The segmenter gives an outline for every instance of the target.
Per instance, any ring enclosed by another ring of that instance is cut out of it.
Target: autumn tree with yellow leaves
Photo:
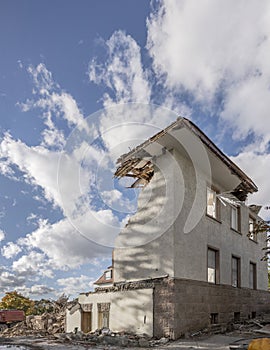
[[[22,310],[24,311],[26,315],[30,315],[34,313],[35,311],[35,302],[29,298],[24,296],[20,294],[16,291],[11,291],[13,292],[6,292],[5,296],[2,299],[0,303],[0,309],[13,309]]]

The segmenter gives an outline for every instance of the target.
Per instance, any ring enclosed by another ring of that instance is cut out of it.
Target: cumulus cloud
[[[89,187],[89,183],[91,176],[91,172],[89,168],[84,170],[81,166],[81,161],[80,156],[84,149],[73,149],[73,153],[67,153],[61,157],[61,153],[49,149],[43,146],[29,146],[19,140],[14,140],[9,134],[5,134],[4,138],[0,144],[0,155],[8,161],[10,165],[14,165],[23,173],[25,181],[35,186],[39,186],[43,191],[44,197],[50,202],[62,209],[65,214],[66,208],[69,212],[75,209],[76,203]],[[61,169],[59,169],[59,162],[61,158]],[[69,176],[65,176],[68,172]]]
[[[7,259],[9,259],[13,258],[19,254],[22,250],[18,245],[12,242],[8,242],[1,250],[1,254]]]
[[[48,264],[54,269],[67,269],[74,268],[86,263],[90,263],[98,257],[110,256],[111,252],[109,248],[99,246],[90,241],[91,238],[98,239],[98,235],[106,237],[110,240],[110,237],[106,236],[106,232],[99,230],[98,221],[96,225],[90,220],[86,219],[84,222],[85,228],[90,237],[86,237],[79,233],[70,222],[68,219],[64,219],[54,224],[51,224],[45,221],[40,221],[38,229],[28,234],[24,238],[20,238],[17,243],[21,246],[24,246],[31,250],[34,249],[40,249],[48,258]],[[104,215],[101,220],[108,220],[110,223],[110,214],[108,219]]]
[[[55,292],[55,289],[46,285],[40,284],[35,284],[37,285],[33,285],[30,287],[22,286],[17,288],[16,290],[21,294],[27,297],[37,297],[44,296],[49,294],[49,295]]]
[[[36,275],[40,275],[40,276],[52,278],[53,277],[53,273],[49,266],[47,259],[45,255],[46,254],[39,253],[35,251],[31,251],[29,254],[21,256],[18,260],[14,261],[13,262],[12,266],[12,270],[16,273],[21,276],[26,276],[30,278]]]
[[[47,200],[53,202],[61,207],[61,199],[57,190],[57,167],[59,158],[59,154],[57,152],[51,151],[42,146],[30,147],[21,141],[19,140],[14,140],[7,132],[0,144],[0,156],[4,157],[8,161],[10,165],[16,165],[21,172],[24,173],[24,179],[30,182],[31,184],[40,186],[44,190],[44,194]]]
[[[87,292],[91,289],[92,289],[94,280],[90,278],[91,277],[84,275],[80,275],[82,276],[75,277],[71,277],[59,279],[57,281],[58,284],[66,295],[76,295],[79,293],[84,292],[82,291]]]
[[[10,290],[11,290],[24,285],[26,281],[24,276],[22,276],[6,271],[2,271],[0,274],[0,291],[5,292],[3,291]]]
[[[258,2],[253,0],[247,2],[243,0],[236,2],[232,0],[221,2],[211,0],[207,2],[198,2],[194,0],[164,0],[159,2],[158,8],[150,16],[148,20],[148,40],[147,47],[152,58],[155,72],[164,83],[168,90],[177,89],[190,93],[195,101],[200,101],[204,106],[207,100],[210,108],[218,95],[222,118],[233,130],[237,129],[235,137],[247,136],[251,132],[261,135],[269,134],[269,123],[267,123],[270,97],[269,83],[270,71],[266,53],[270,51],[270,27],[269,23],[270,5],[266,0]],[[223,99],[220,104],[221,95]]]

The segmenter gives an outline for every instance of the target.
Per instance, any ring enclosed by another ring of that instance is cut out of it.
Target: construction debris
[[[59,343],[66,347],[71,346],[78,348],[87,346],[118,347],[146,348],[163,346],[169,342],[170,338],[153,339],[144,334],[138,335],[132,333],[118,332],[114,332],[108,328],[99,329],[88,333],[83,333],[80,331],[65,333],[65,321],[66,309],[75,310],[80,306],[77,301],[69,302],[67,297],[63,296],[56,301],[52,301],[49,307],[50,312],[46,312],[41,315],[35,316],[27,316],[25,321],[18,323],[11,328],[4,330],[1,334],[2,339],[8,338],[19,339],[25,337],[36,339],[46,339],[54,343]],[[230,336],[241,337],[241,341],[238,340],[230,344],[230,349],[247,349],[248,344],[254,339],[259,337],[255,333],[270,334],[270,315],[264,315],[262,317],[243,322],[238,322],[228,325],[212,325],[208,328],[192,334],[186,334],[184,338],[200,340],[211,334],[225,333]],[[147,288],[152,281],[138,281],[137,283],[128,285],[128,288],[136,288],[138,284],[145,283],[144,287]],[[121,284],[113,288],[124,288]],[[10,339],[11,343],[14,340]]]
[[[31,315],[26,317],[25,321],[23,321],[10,328],[5,329],[1,334],[2,336],[7,337],[22,336],[27,335],[42,336],[53,335],[59,333],[63,333],[65,329],[65,320],[66,310],[70,305],[74,305],[76,302],[68,302],[68,298],[63,295],[59,299],[55,301],[51,301],[49,306],[50,312],[46,312],[41,315]]]
[[[149,160],[147,160],[139,158],[132,158],[125,161],[117,168],[117,169],[114,175],[114,176],[118,178],[127,176],[128,177],[137,178],[137,180],[130,186],[131,188],[142,187],[146,186],[150,181],[154,174],[154,167],[153,163]]]

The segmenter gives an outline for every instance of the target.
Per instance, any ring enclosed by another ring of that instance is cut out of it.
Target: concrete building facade
[[[138,210],[117,237],[113,254],[113,285],[97,288],[95,292],[79,295],[80,309],[67,312],[67,330],[71,331],[76,327],[84,331],[93,330],[100,327],[108,327],[116,331],[124,330],[147,334],[151,336],[167,336],[177,338],[186,333],[219,324],[225,326],[236,320],[251,318],[270,310],[267,273],[267,263],[261,260],[267,234],[256,234],[256,224],[261,220],[258,215],[259,206],[246,206],[246,199],[249,194],[257,191],[257,187],[250,178],[225,155],[192,123],[186,119],[180,117],[175,123],[119,159],[119,166],[115,174],[117,177],[127,176],[137,179],[132,186],[142,187],[138,202]]]

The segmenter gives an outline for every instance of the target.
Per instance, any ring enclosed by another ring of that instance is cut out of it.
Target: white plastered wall
[[[68,310],[66,310],[66,331],[67,333],[76,331],[75,330],[76,327],[77,329],[77,331],[81,331],[81,312],[80,310],[76,310],[74,313],[70,313],[70,311]]]
[[[113,331],[119,332],[120,331],[133,332],[137,334],[147,334],[151,337],[153,334],[153,289],[140,289],[124,291],[101,293],[81,294],[79,297],[79,304],[92,304],[92,330],[98,329],[98,312],[97,303],[110,303],[109,324],[109,328]],[[75,315],[72,320],[69,315],[67,322],[69,330],[70,329],[75,326],[79,328],[80,320],[76,319],[77,325],[75,325]]]

